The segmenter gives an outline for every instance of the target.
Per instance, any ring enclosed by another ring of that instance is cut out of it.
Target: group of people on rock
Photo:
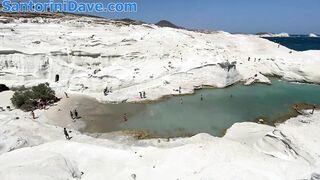
[[[6,108],[9,112],[10,111],[12,110],[10,106],[6,106]],[[0,107],[0,112],[3,111],[4,111],[6,110],[2,107]]]
[[[80,118],[78,113],[76,109],[74,111],[70,111],[70,116],[73,120],[78,119]]]
[[[146,95],[145,91],[141,91],[143,92],[139,92],[140,98],[143,99],[147,98]]]
[[[254,62],[258,61],[259,63],[261,60],[261,58],[257,59],[258,58],[254,58]],[[251,57],[248,57],[248,61],[252,60],[251,59]],[[268,60],[268,59],[267,58],[267,60]]]

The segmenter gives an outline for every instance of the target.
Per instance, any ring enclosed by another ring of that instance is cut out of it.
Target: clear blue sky
[[[287,32],[293,34],[306,34],[312,32],[320,34],[320,0],[136,0],[131,2],[138,2],[138,13],[103,14],[103,13],[96,15],[112,18],[130,18],[147,22],[154,23],[163,19],[171,21],[178,25],[190,28],[195,28],[217,30],[224,30],[230,32],[244,32],[248,33],[265,32]],[[118,0],[124,2],[129,0]],[[110,0],[105,0],[102,2],[107,2]]]

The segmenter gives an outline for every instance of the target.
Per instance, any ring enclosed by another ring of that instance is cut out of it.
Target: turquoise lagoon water
[[[176,96],[157,102],[142,104],[137,104],[99,105],[99,112],[103,112],[105,108],[107,113],[100,113],[99,116],[93,114],[85,119],[91,119],[85,131],[94,132],[106,132],[122,130],[130,130],[135,129],[147,131],[153,135],[163,137],[193,135],[199,133],[208,133],[212,135],[219,136],[223,135],[226,129],[227,129],[237,122],[245,122],[256,121],[259,117],[267,120],[269,124],[273,124],[275,120],[288,114],[292,111],[291,105],[298,103],[303,103],[320,104],[320,85],[291,83],[278,80],[272,80],[272,85],[260,84],[256,84],[252,86],[244,86],[239,84],[223,89],[207,89],[196,91],[196,94],[187,96]],[[123,113],[127,113],[128,121],[123,120]],[[181,104],[181,97],[184,102]],[[203,98],[201,102],[201,94]]]

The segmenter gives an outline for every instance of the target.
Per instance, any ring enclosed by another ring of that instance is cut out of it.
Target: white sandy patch
[[[0,93],[0,107],[6,108],[8,106],[12,106],[11,102],[11,98],[14,93],[13,91],[4,91]]]

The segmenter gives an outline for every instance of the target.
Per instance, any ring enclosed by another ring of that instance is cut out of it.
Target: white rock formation
[[[153,25],[133,25],[95,18],[68,16],[59,18],[45,17],[34,18],[12,17],[2,13],[0,20],[0,82],[12,87],[23,85],[29,86],[46,81],[56,90],[89,95],[103,101],[139,101],[137,93],[146,90],[148,99],[156,99],[166,95],[178,93],[172,90],[183,86],[183,93],[194,92],[194,86],[208,85],[222,87],[241,81],[248,85],[257,82],[270,83],[266,75],[277,75],[287,80],[320,83],[319,63],[320,51],[296,52],[256,36],[234,35],[222,32],[210,34],[167,28],[160,28]],[[320,133],[320,112],[316,111],[314,115],[302,116],[292,118],[285,123],[274,127],[252,123],[239,123],[230,128],[222,139],[205,134],[200,134],[190,138],[141,140],[137,141],[127,137],[120,136],[104,139],[90,137],[74,130],[69,134],[73,137],[70,142],[64,139],[62,127],[52,125],[44,114],[45,110],[34,111],[38,119],[33,120],[28,113],[15,110],[0,112],[0,180],[18,180],[22,179],[45,180],[72,179],[77,180],[134,179],[252,179],[274,180],[293,179],[320,179]],[[0,93],[0,106],[4,107],[10,104],[11,91]],[[114,88],[112,93],[105,97],[102,92],[106,86]],[[55,82],[56,75],[59,75],[59,81]]]
[[[155,100],[165,95],[178,94],[173,90],[182,87],[182,94],[193,92],[195,86],[207,85],[221,88],[240,81],[250,84],[256,82],[271,83],[266,76],[278,76],[290,81],[296,81],[320,83],[319,63],[320,59],[320,51],[297,52],[278,45],[265,39],[249,35],[233,35],[223,32],[212,33],[208,34],[178,29],[164,28],[146,24],[140,25],[130,25],[123,22],[117,22],[96,18],[67,15],[59,18],[45,17],[45,16],[33,18],[22,16],[8,17],[2,12],[1,16],[0,43],[0,81],[10,87],[23,85],[30,86],[42,82],[48,82],[56,90],[85,94],[103,101],[111,102],[132,101],[140,101],[138,92],[145,91],[147,95],[147,100]],[[107,87],[114,89],[108,96],[104,96],[103,91]],[[59,78],[58,82],[54,81]]]
[[[310,32],[309,37],[317,37],[319,36],[313,33],[311,33]]]

